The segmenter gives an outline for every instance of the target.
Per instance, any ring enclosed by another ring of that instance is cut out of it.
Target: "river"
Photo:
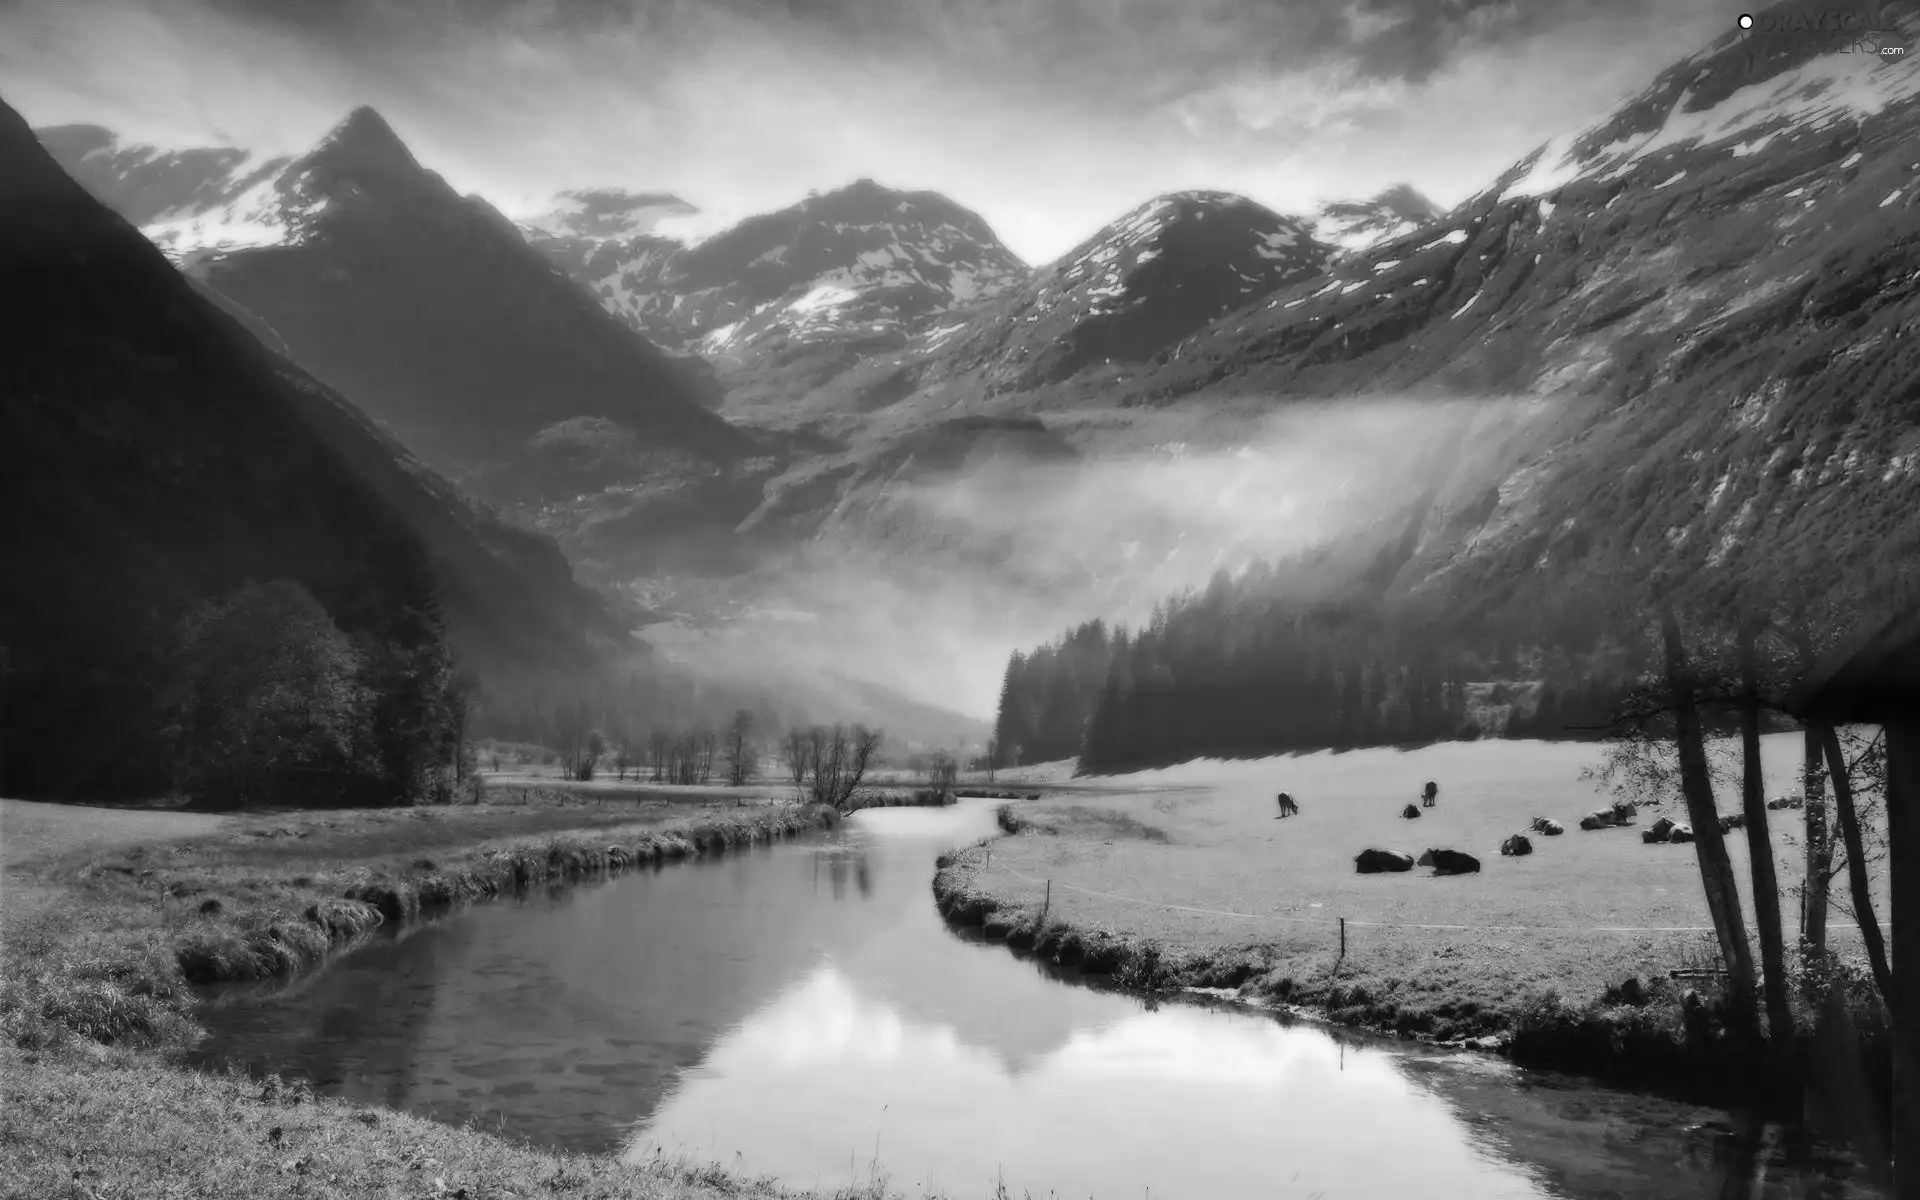
[[[1141,1000],[1064,981],[1004,948],[953,935],[937,915],[929,889],[937,853],[993,832],[993,804],[966,801],[954,808],[868,810],[829,835],[484,905],[366,945],[291,987],[227,990],[206,1005],[203,1058],[304,1075],[323,1093],[501,1129],[549,1147],[632,1155],[683,1154],[799,1187],[832,1190],[883,1172],[909,1198],[931,1190],[956,1200],[991,1196],[1002,1179],[1011,1195],[1178,1200],[1740,1197],[1744,1199],[1876,1196],[1842,1153],[1785,1147],[1781,1130],[1740,1117],[1517,1070],[1495,1059],[1363,1038],[1231,1009]]]

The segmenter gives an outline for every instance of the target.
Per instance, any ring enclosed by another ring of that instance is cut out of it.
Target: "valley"
[[[1793,0],[1695,45],[1570,15],[1344,10],[1274,30],[1233,2],[1175,15],[1003,12],[1031,48],[918,11],[752,13],[699,1],[638,15],[565,4],[446,14],[206,12],[182,22],[306,89],[281,115],[248,114],[208,72],[188,107],[112,112],[41,71],[0,105],[0,281],[13,301],[0,380],[0,946],[2,1194],[112,1196],[170,1179],[197,1195],[585,1195],[796,1200],[1028,1195],[1919,1197],[1920,1111],[1904,963],[1920,952],[1920,774],[1920,66],[1806,34],[1826,17]],[[1551,80],[1510,50],[1558,20],[1627,64]],[[402,71],[338,70],[353,30],[383,29]],[[1551,133],[1473,177],[1423,143],[1514,146]],[[71,15],[50,9],[17,29],[50,46]]]

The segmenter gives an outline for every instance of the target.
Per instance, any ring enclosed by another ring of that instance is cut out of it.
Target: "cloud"
[[[504,0],[19,0],[0,7],[0,56],[11,100],[35,122],[98,120],[139,138],[185,144],[221,136],[266,152],[301,151],[355,103],[374,103],[435,169],[515,213],[540,211],[562,187],[613,185],[676,191],[720,220],[780,206],[859,176],[945,191],[982,213],[1023,257],[1046,262],[1149,195],[1194,185],[1246,190],[1267,204],[1290,208],[1410,180],[1443,201],[1458,199],[1570,121],[1585,121],[1726,20],[1716,0],[1535,0],[1356,0],[1342,8],[1308,0]]]

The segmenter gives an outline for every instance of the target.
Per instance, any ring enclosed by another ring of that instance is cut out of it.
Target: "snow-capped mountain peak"
[[[1363,252],[1407,235],[1437,220],[1444,211],[1409,185],[1401,184],[1389,188],[1366,200],[1328,202],[1319,208],[1312,219],[1314,238],[1347,254]]]

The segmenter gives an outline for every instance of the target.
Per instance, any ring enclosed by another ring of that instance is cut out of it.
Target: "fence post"
[[[1049,877],[1046,882],[1046,892],[1043,907],[1042,921],[1044,922],[1050,913],[1051,887],[1051,881]]]
[[[1339,918],[1340,936],[1340,958],[1343,959],[1346,952],[1346,920],[1343,916]]]

